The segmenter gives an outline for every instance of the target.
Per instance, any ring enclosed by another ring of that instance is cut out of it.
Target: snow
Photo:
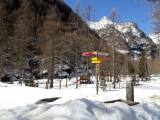
[[[113,23],[110,19],[109,21],[109,17],[108,19],[105,15],[102,19],[99,20],[101,21],[92,22],[88,22],[89,25],[91,29],[99,30],[102,29],[106,28],[107,25],[112,25]]]
[[[160,76],[151,76],[151,81],[144,82],[140,82],[141,85],[135,86],[135,101],[142,103],[131,107],[124,103],[118,102],[110,104],[102,102],[111,100],[120,99],[125,99],[125,88],[126,82],[130,78],[122,78],[122,81],[118,84],[116,84],[116,89],[112,89],[112,84],[109,82],[107,82],[107,87],[106,91],[99,90],[99,94],[96,96],[95,84],[91,84],[87,85],[81,85],[77,90],[75,87],[75,77],[68,81],[68,87],[65,86],[66,82],[66,78],[62,80],[62,87],[59,91],[59,84],[60,80],[54,80],[54,89],[44,89],[45,87],[46,79],[39,80],[39,88],[35,88],[31,87],[21,86],[17,83],[11,84],[0,83],[0,120],[54,120],[107,120],[105,119],[114,120],[159,120],[160,118],[160,94],[159,96],[160,90]],[[41,99],[48,98],[53,98],[56,97],[63,97],[53,102],[40,104],[34,104]],[[95,82],[94,76],[93,81]]]
[[[137,25],[133,23],[129,22],[127,23],[121,23],[116,25],[116,29],[121,32],[123,33],[127,33],[130,32],[128,33],[133,33],[134,36],[140,37],[140,33],[141,33],[139,30]]]
[[[126,50],[123,50],[117,49],[118,52],[122,54],[126,54],[130,52]]]
[[[115,24],[115,28],[122,33],[127,33],[129,32],[134,33],[132,34],[138,37],[140,37],[141,32],[138,28],[138,25],[134,23],[130,22],[126,22],[128,23],[117,23]],[[88,22],[88,24],[91,29],[98,30],[105,29],[108,25],[112,25],[113,23],[110,19],[105,16],[103,18],[98,21],[94,22]]]
[[[105,119],[112,120],[159,120],[160,118],[159,109],[160,111],[160,106],[156,104],[152,103],[146,104],[146,103],[132,107],[129,107],[127,104],[118,102],[113,104],[104,104],[99,102],[95,102],[82,98],[84,99],[78,99],[69,101],[63,104],[58,104],[54,105],[46,104],[35,105],[35,104],[32,105],[28,105],[24,107],[18,107],[14,109],[10,110],[0,110],[0,119],[3,120],[53,120],[107,120]]]
[[[48,73],[48,70],[43,70],[42,72],[43,74]]]
[[[155,44],[159,44],[159,41],[158,41],[158,34],[155,34],[155,33],[149,34],[149,37],[152,39]],[[160,36],[160,34],[159,35]],[[159,38],[160,38],[160,37]]]

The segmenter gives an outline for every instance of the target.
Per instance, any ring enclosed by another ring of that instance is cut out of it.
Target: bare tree
[[[43,32],[42,37],[43,41],[44,39],[43,45],[48,47],[44,48],[43,53],[48,61],[47,65],[48,67],[48,73],[49,73],[48,77],[48,81],[50,81],[50,88],[53,88],[54,75],[55,69],[55,61],[56,55],[55,57],[56,47],[56,42],[58,38],[57,36],[58,36],[59,27],[58,27],[59,25],[56,14],[55,8],[53,8],[48,10],[48,14],[46,18],[46,21],[44,22],[42,32]]]
[[[78,87],[78,36],[79,22],[79,18],[80,8],[80,4],[79,0],[77,2],[77,7],[76,5],[75,11],[77,15],[76,22],[76,27],[77,25],[76,29],[77,27],[76,32],[75,45],[76,50],[75,48],[76,57],[75,55],[76,63],[76,67],[75,65],[76,69],[75,67],[76,71],[75,69],[76,73],[76,90]]]
[[[15,28],[13,38],[16,42],[15,41],[15,46],[17,58],[17,61],[16,61],[18,65],[16,69],[20,69],[20,73],[21,79],[20,79],[21,81],[20,82],[22,86],[22,80],[24,77],[25,61],[26,63],[25,59],[26,51],[26,42],[28,38],[29,27],[30,21],[28,17],[30,13],[28,10],[28,2],[25,0],[24,0],[22,5],[21,8],[22,8],[20,12],[19,11],[19,15],[14,25],[14,30]]]
[[[87,20],[87,22],[91,20],[93,9],[94,8],[90,5],[88,5],[84,10],[83,14],[82,12],[82,17],[83,17],[86,22]]]
[[[113,69],[112,67],[113,79],[113,88],[115,88],[116,81],[115,74],[115,41],[117,38],[115,34],[113,32],[111,41],[112,43],[112,65]],[[117,13],[116,9],[112,9],[111,13],[109,17],[111,19],[113,23],[113,28],[115,29],[116,22],[117,22],[119,18]]]
[[[157,38],[156,38],[158,41],[158,55],[160,58],[160,7],[156,7],[153,13],[154,15],[154,31],[156,35]]]
[[[91,20],[91,16],[93,9],[94,8],[90,5],[88,5],[84,10],[84,14],[83,12],[82,16],[86,22],[90,22]],[[89,34],[90,32],[90,31],[89,27],[86,27],[87,31],[87,38],[86,42],[88,46],[87,46],[86,50],[89,51],[89,47],[91,44],[90,45],[90,40],[88,39],[91,39]],[[89,58],[87,58],[87,77],[89,74]]]

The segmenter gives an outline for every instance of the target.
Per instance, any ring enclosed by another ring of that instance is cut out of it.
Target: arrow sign
[[[97,52],[97,56],[99,57],[103,57],[101,58],[105,57],[109,57],[109,54],[107,53],[101,52]]]
[[[84,52],[83,51],[82,56],[89,57],[97,57],[104,58],[109,57],[109,54],[104,52]]]
[[[102,63],[102,61],[98,60],[96,61],[92,61],[93,64],[98,64]]]
[[[82,56],[87,57],[92,57],[93,56],[93,52],[84,52],[83,51]]]
[[[94,57],[93,58],[92,56],[91,61],[99,61],[97,60],[102,61],[102,58]]]
[[[91,61],[93,64],[98,64],[102,63],[103,60],[101,59],[103,58],[93,57],[92,56]]]
[[[109,57],[109,54],[104,52],[93,52],[93,54],[94,56],[102,58]]]

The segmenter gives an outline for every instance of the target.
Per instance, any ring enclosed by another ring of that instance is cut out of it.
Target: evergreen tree
[[[128,71],[131,76],[135,74],[135,69],[133,63],[130,61],[128,64]]]
[[[7,12],[5,9],[5,5],[3,1],[0,1],[0,46],[1,44],[0,51],[0,74],[2,74],[3,68],[3,53],[4,45],[4,41],[7,36],[7,31],[5,21],[6,12]]]
[[[143,51],[139,61],[138,70],[139,77],[140,77],[142,81],[145,80],[147,80],[149,76],[148,71],[148,65],[146,56],[146,52],[144,51]]]
[[[0,70],[1,74],[4,73],[8,72],[8,70],[11,70],[12,63],[11,60],[12,56],[11,58],[11,53],[9,53],[13,51],[8,47],[12,47],[9,44],[9,39],[11,38],[9,28],[8,30],[9,25],[9,21],[8,14],[9,11],[6,9],[6,5],[5,1],[1,0],[0,3],[0,46],[1,44],[0,49]],[[11,28],[10,29],[11,31]]]
[[[133,61],[131,61],[133,62],[129,61],[128,66],[128,72],[131,77],[133,83],[136,85],[136,69],[134,65]]]

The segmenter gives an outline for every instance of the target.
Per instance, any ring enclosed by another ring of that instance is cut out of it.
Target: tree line
[[[105,73],[114,71],[115,76],[126,75],[129,73],[129,64],[131,60],[129,56],[123,55],[115,51],[114,54],[114,60],[112,60],[113,48],[112,46],[108,45],[107,41],[103,40],[93,31],[89,29],[87,25],[77,13],[72,11],[68,6],[61,1],[57,0],[53,2],[50,0],[46,1],[42,0],[26,0],[14,2],[11,4],[7,3],[5,0],[1,0],[0,3],[0,72],[1,76],[11,73],[18,73],[21,78],[38,79],[39,77],[39,73],[44,70],[48,70],[48,78],[50,83],[50,87],[53,87],[54,74],[56,71],[55,66],[58,64],[64,65],[68,65],[72,70],[72,72],[77,72],[77,68],[79,69],[83,66],[88,65],[88,69],[94,68],[94,65],[88,62],[89,60],[81,56],[82,52],[87,51],[97,51],[108,52],[111,56],[107,61],[103,63],[102,72]],[[90,12],[92,8],[88,7],[85,13],[85,18],[90,20]]]

